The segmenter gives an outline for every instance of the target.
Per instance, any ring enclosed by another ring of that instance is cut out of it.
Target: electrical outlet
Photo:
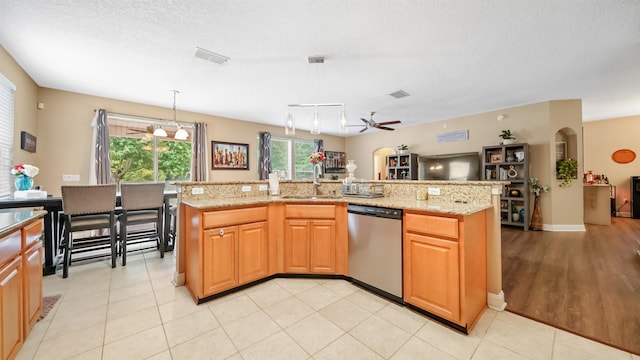
[[[440,188],[438,187],[429,187],[428,190],[428,195],[440,195]]]
[[[249,185],[245,185],[247,186],[242,186],[242,192],[247,192],[251,191],[251,186]]]
[[[268,189],[268,185],[264,184],[260,184],[259,187],[259,191],[267,191]]]
[[[63,174],[62,182],[79,182],[80,180],[80,175],[78,174]]]
[[[204,194],[204,189],[201,187],[193,187],[191,191],[192,195],[200,195]]]

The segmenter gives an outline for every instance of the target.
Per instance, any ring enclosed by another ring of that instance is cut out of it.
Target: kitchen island
[[[296,181],[281,184],[282,196],[269,196],[265,193],[243,194],[247,183],[180,183],[180,200],[176,284],[186,284],[196,302],[201,302],[276,276],[323,276],[348,278],[346,205],[350,203],[400,209],[405,212],[405,232],[405,279],[415,279],[412,286],[405,280],[405,302],[447,321],[465,331],[471,328],[487,305],[499,308],[487,286],[487,274],[493,268],[486,263],[489,246],[497,231],[499,240],[499,216],[494,215],[495,203],[503,182],[394,182],[385,187],[385,198],[342,197],[339,182],[323,182],[323,194],[314,199],[307,192],[310,182]],[[411,265],[412,250],[416,257],[446,255],[433,261],[446,260],[446,268],[437,270],[451,277],[451,270],[455,269],[454,281],[430,282],[429,288],[420,288],[424,282],[422,259]],[[440,195],[426,200],[415,200],[416,187],[436,187]],[[437,312],[444,307],[455,311]],[[446,249],[437,246],[447,245]]]

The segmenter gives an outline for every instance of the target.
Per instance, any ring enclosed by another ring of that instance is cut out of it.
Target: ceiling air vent
[[[409,96],[410,95],[406,92],[402,90],[399,90],[390,94],[389,95],[397,99],[398,99]]]
[[[320,64],[324,63],[325,58],[323,57],[325,56],[309,56],[308,59],[308,63],[313,64]]]
[[[207,50],[197,47],[196,48],[195,57],[208,61],[213,62],[218,64],[222,64],[228,61],[231,58],[221,55],[217,54]]]

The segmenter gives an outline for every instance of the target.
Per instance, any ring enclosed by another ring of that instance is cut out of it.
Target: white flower
[[[35,166],[27,164],[19,164],[15,166],[14,167],[11,171],[12,174],[17,176],[24,175],[29,177],[33,177],[37,175],[39,172],[39,168]]]

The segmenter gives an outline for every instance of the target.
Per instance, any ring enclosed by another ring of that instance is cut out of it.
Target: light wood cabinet
[[[320,273],[333,274],[337,273],[336,228],[336,205],[332,204],[322,205],[296,204],[287,204],[285,208],[285,233],[284,256],[284,271],[288,273]]]
[[[460,326],[469,332],[486,308],[487,300],[486,249],[486,216],[485,211],[465,216],[445,215],[421,212],[405,211],[404,218],[404,300],[408,303]]]
[[[23,283],[22,256],[17,256],[7,264],[0,268],[0,333],[2,341],[0,351],[0,358],[3,360],[15,358],[22,345],[23,339],[23,328],[24,324],[23,315],[23,294],[22,289]]]
[[[270,275],[269,259],[268,216],[267,206],[261,206],[211,211],[203,211],[186,206],[181,209],[185,214],[185,218],[190,220],[185,222],[185,253],[186,259],[185,282],[193,297],[198,301],[206,297]]]
[[[24,282],[23,280],[24,320],[24,337],[26,338],[37,321],[42,310],[42,302],[43,298],[42,285],[42,252],[43,252],[41,239],[43,228],[42,220],[31,223],[22,229],[22,239],[24,252],[22,256],[23,260]]]

